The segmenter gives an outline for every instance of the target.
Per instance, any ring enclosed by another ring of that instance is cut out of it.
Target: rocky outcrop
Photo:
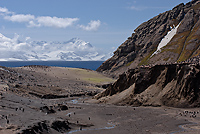
[[[18,133],[19,134],[31,134],[29,133],[34,134],[38,134],[43,132],[44,134],[46,132],[47,134],[49,129],[46,123],[46,121],[42,121],[44,122],[39,122],[34,124],[34,125],[29,127],[28,129],[25,129]]]
[[[51,124],[51,128],[52,128],[59,132],[59,133],[63,133],[70,129],[69,124],[67,121],[55,121]]]
[[[47,114],[56,113],[56,111],[61,111],[68,110],[68,106],[61,104],[57,104],[55,105],[50,106],[46,106],[40,107],[40,109],[41,111]]]
[[[200,42],[200,22],[199,18],[200,12],[199,13],[200,7],[200,0],[193,0],[186,4],[181,3],[169,11],[167,11],[143,23],[135,29],[133,34],[122,44],[119,47],[114,53],[113,57],[104,62],[96,71],[107,73],[116,76],[126,71],[130,68],[135,68],[141,65],[156,64],[167,63],[171,63],[179,61],[183,61],[200,54],[200,50],[199,46]],[[170,32],[174,27],[179,26],[177,32],[164,48],[162,48],[162,51],[154,55],[152,55],[156,50],[159,44],[163,38]]]
[[[28,129],[20,130],[22,131],[17,134],[40,134],[55,133],[62,133],[66,132],[70,129],[69,124],[67,121],[59,120],[55,120],[57,121],[53,121],[51,124],[49,121],[44,121],[36,123],[32,126],[28,126],[30,127]]]
[[[184,63],[180,64],[168,64],[164,65],[146,66],[142,66],[135,69],[131,69],[119,76],[118,80],[107,88],[103,93],[97,95],[96,98],[107,103],[111,102],[115,104],[123,104],[137,106],[160,106],[162,105],[174,107],[200,107],[200,83],[199,85],[200,77],[200,64]],[[118,98],[117,101],[113,101],[114,98]],[[119,97],[125,95],[121,99]],[[129,92],[128,94],[125,92]]]

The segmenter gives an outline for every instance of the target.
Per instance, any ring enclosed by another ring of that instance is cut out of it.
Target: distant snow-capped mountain
[[[74,38],[68,41],[64,42],[56,42],[36,41],[32,41],[28,38],[24,41],[20,41],[18,36],[17,35],[12,39],[7,37],[0,33],[0,61],[17,61],[15,60],[24,61],[33,61],[38,60],[43,61],[54,60],[75,61],[82,61],[101,60],[105,60],[111,57],[111,53],[107,54],[99,51],[88,42],[86,42],[78,38]]]

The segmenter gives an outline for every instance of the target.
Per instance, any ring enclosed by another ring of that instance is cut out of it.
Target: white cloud
[[[41,26],[54,27],[61,28],[65,28],[71,26],[77,21],[80,19],[76,18],[62,18],[54,17],[46,16],[43,16],[39,17],[35,20],[37,20],[37,24]]]
[[[34,15],[28,14],[17,14],[13,12],[11,12],[6,8],[0,7],[0,15],[2,15],[4,19],[9,21],[23,23],[27,23],[27,26],[30,27],[39,27],[44,26],[48,27],[65,28],[71,26],[80,19],[78,18],[62,18],[46,16],[41,16],[35,17]]]
[[[15,14],[17,15],[5,16],[4,15],[4,19],[14,22],[28,22],[35,19],[34,15],[26,14],[28,15],[20,14]]]
[[[0,12],[2,13],[6,13],[7,14],[12,12],[9,12],[7,8],[3,7],[5,8],[1,7],[0,8]]]
[[[0,7],[0,15],[2,15],[4,19],[9,21],[23,23],[27,24],[27,27],[43,27],[41,26],[49,27],[64,28],[72,26],[78,21],[79,21],[79,18],[62,18],[47,16],[36,16],[29,14],[16,14],[15,12],[11,12],[6,8]],[[97,31],[101,24],[101,21],[99,20],[91,20],[88,24],[87,26],[83,25],[78,25],[78,27],[84,30],[89,31]]]
[[[0,12],[4,12],[5,13],[9,11],[7,10],[9,9],[0,7]]]
[[[88,24],[87,26],[81,25],[77,25],[84,30],[89,31],[94,31],[98,30],[99,26],[100,28],[101,22],[100,20],[94,21],[96,20],[91,20]]]
[[[9,15],[3,14],[5,20],[8,20],[13,22],[17,22],[21,23],[24,22],[28,23],[27,27],[39,27],[44,26],[48,27],[65,28],[71,26],[80,19],[78,18],[60,18],[56,17],[44,16],[35,17],[34,15],[28,14],[15,14]],[[1,10],[6,12],[6,10],[4,9],[0,9]]]
[[[40,27],[41,25],[42,24],[37,24],[33,21],[29,21],[28,23],[28,27]]]

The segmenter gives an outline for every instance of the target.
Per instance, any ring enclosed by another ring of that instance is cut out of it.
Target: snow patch
[[[158,46],[156,51],[151,55],[151,57],[156,54],[160,52],[162,50],[160,49],[167,45],[177,32],[178,26],[179,28],[180,23],[175,27],[174,25],[174,28],[170,27],[172,30],[168,32],[166,36],[162,39]]]

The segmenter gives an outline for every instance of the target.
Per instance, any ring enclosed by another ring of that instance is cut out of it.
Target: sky
[[[0,0],[0,33],[12,39],[16,34],[20,35],[22,41],[29,37],[33,40],[41,41],[67,41],[75,37],[91,43],[95,47],[107,51],[113,51],[125,41],[134,31],[140,24],[163,12],[170,10],[177,5],[181,3],[186,3],[190,0]]]

